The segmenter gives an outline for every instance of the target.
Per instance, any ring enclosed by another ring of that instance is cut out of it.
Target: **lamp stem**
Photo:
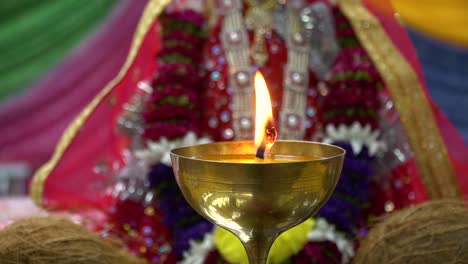
[[[254,234],[250,239],[246,241],[242,241],[243,245],[246,250],[249,261],[249,264],[266,264],[269,252],[269,251],[273,243],[276,238],[276,235]]]

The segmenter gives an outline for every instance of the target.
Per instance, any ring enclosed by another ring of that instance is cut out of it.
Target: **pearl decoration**
[[[291,75],[291,79],[293,83],[297,84],[301,84],[303,82],[303,78],[302,74],[297,72],[293,72]]]
[[[251,119],[246,117],[243,117],[239,120],[240,126],[242,129],[247,130],[251,128],[252,127],[252,123]]]
[[[288,127],[293,128],[297,128],[299,125],[299,118],[298,116],[294,114],[291,114],[287,116],[287,121],[286,119],[287,125]]]
[[[248,85],[249,81],[249,75],[248,77],[247,73],[240,71],[235,74],[235,78],[238,85],[239,86],[243,87],[247,85]]]
[[[232,129],[228,128],[224,130],[222,134],[223,138],[226,139],[232,139],[234,137],[234,133]]]
[[[240,33],[236,31],[234,31],[226,33],[228,34],[228,39],[231,44],[237,44],[241,41],[241,37]]]

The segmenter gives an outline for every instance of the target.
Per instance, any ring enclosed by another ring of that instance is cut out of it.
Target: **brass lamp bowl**
[[[206,144],[180,148],[171,150],[172,165],[177,182],[185,198],[198,213],[215,224],[230,231],[240,239],[246,249],[250,263],[266,263],[268,252],[273,242],[279,234],[301,223],[316,213],[330,197],[338,181],[342,168],[345,152],[342,148],[330,145],[312,142],[298,141],[276,141],[270,151],[273,161],[266,161],[237,162],[224,159],[225,156],[235,156],[250,155],[256,152],[253,141],[237,141]],[[208,160],[204,157],[216,157]],[[274,157],[283,157],[276,161]]]

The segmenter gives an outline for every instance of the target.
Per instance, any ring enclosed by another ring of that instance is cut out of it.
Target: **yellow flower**
[[[268,263],[273,264],[280,263],[284,261],[301,250],[307,242],[307,235],[316,223],[313,219],[309,219],[301,224],[285,232],[278,237],[273,244],[268,257]],[[243,246],[238,238],[227,230],[217,227],[214,233],[214,242],[217,248],[225,259],[231,263],[238,263],[247,264],[248,260],[247,255]]]

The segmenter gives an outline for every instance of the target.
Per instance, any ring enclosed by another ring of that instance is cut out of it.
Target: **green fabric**
[[[55,64],[94,28],[96,27],[118,1],[114,0],[0,0],[0,101],[11,95],[15,94],[22,90],[33,80],[37,78]]]

